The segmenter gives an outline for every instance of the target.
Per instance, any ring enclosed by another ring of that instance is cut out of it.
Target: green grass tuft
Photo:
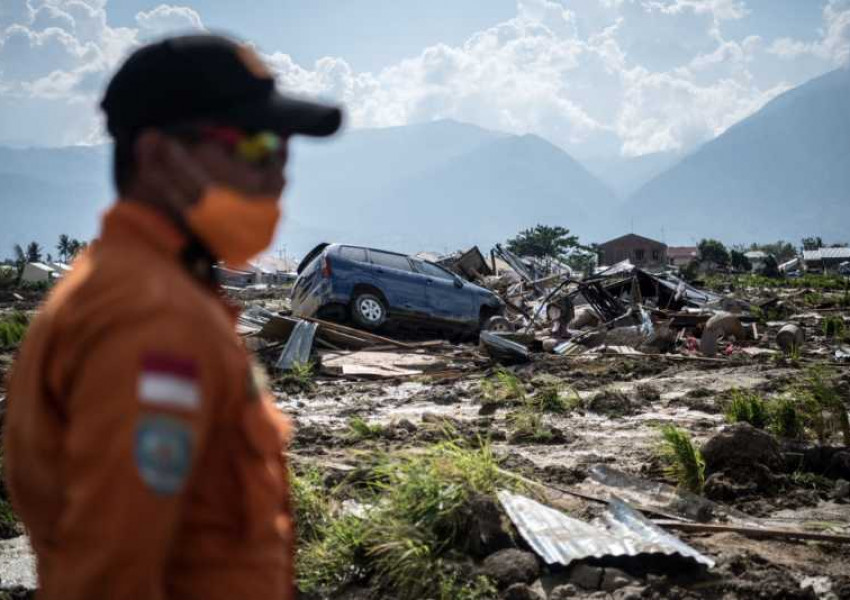
[[[29,321],[25,314],[19,312],[15,312],[0,319],[0,349],[9,349],[16,348],[24,338],[28,327]]]
[[[797,403],[793,398],[786,396],[772,402],[769,407],[770,421],[770,430],[778,436],[787,439],[802,439],[804,436],[804,425],[805,417]]]
[[[566,413],[571,412],[581,406],[581,400],[577,392],[569,386],[565,388],[558,383],[552,382],[540,387],[535,393],[530,402],[533,407],[542,412],[559,413]]]
[[[377,439],[383,437],[386,432],[386,427],[379,423],[369,423],[359,416],[356,416],[349,419],[347,423],[347,437],[352,440],[361,441],[359,440]]]
[[[290,470],[290,491],[295,514],[297,537],[300,542],[318,539],[320,531],[324,528],[331,510],[331,499],[324,487],[321,472],[317,469],[311,468],[300,474]]]
[[[826,443],[835,429],[840,430],[845,445],[850,445],[850,423],[846,406],[840,393],[833,381],[835,372],[821,365],[816,365],[807,369],[803,381],[795,390],[801,403],[805,408],[807,425],[815,434],[821,445]]]
[[[745,422],[759,429],[764,429],[768,424],[769,418],[767,404],[761,396],[753,391],[748,390],[732,389],[732,400],[727,407],[725,413],[726,420],[730,423],[734,423]]]
[[[844,321],[841,316],[826,316],[821,323],[821,328],[824,335],[829,338],[833,338],[839,341],[843,340],[845,337],[846,329]]]
[[[318,525],[315,536],[298,546],[298,585],[302,591],[327,597],[352,582],[369,578],[372,585],[393,597],[405,600],[420,598],[475,600],[496,600],[496,590],[489,581],[481,578],[462,582],[449,557],[454,551],[463,549],[468,542],[468,522],[473,499],[480,496],[494,497],[497,490],[503,488],[516,489],[516,482],[500,470],[488,444],[482,442],[479,448],[467,448],[447,442],[430,447],[423,452],[398,455],[381,455],[360,480],[358,500],[368,508],[368,518],[360,518],[334,511],[335,502],[312,503],[331,512],[324,518],[311,517]]]
[[[498,368],[491,377],[481,381],[482,401],[483,404],[503,404],[509,401],[516,401],[523,402],[526,398],[526,393],[524,385],[517,375],[502,368]]]
[[[659,452],[662,459],[667,465],[665,472],[678,482],[679,487],[696,494],[702,494],[705,482],[705,463],[701,453],[694,445],[688,433],[672,425],[662,425],[661,430],[661,443]]]

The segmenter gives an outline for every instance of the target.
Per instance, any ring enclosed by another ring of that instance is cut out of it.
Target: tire
[[[351,308],[351,314],[352,320],[359,326],[371,330],[377,329],[384,324],[387,318],[387,309],[385,303],[377,295],[367,292],[362,292],[357,294],[352,301]]]
[[[501,332],[513,332],[515,329],[508,319],[503,316],[495,315],[486,320],[483,324],[482,331]]]

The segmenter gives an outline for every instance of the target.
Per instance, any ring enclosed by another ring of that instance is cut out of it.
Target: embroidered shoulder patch
[[[188,424],[178,419],[158,415],[142,417],[136,428],[135,443],[135,460],[138,473],[145,484],[158,494],[171,495],[181,491],[190,472],[194,442],[194,433]]]
[[[137,392],[139,400],[142,404],[186,410],[195,410],[200,407],[201,393],[196,364],[194,361],[158,354],[152,354],[143,357]]]

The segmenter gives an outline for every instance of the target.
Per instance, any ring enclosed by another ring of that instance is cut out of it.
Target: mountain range
[[[776,97],[761,110],[686,156],[667,153],[638,157],[576,161],[563,150],[534,135],[515,136],[449,120],[372,130],[351,130],[329,141],[296,140],[288,169],[287,216],[275,246],[298,256],[320,241],[346,241],[411,252],[423,250],[442,252],[476,244],[486,248],[538,223],[565,225],[585,242],[600,241],[631,231],[678,245],[713,236],[729,243],[787,239],[795,242],[805,235],[819,235],[829,241],[848,240],[850,219],[850,71],[841,68]],[[35,240],[52,250],[60,233],[87,240],[97,232],[98,215],[112,200],[109,146],[14,149],[0,147],[0,257],[11,255],[12,245]]]

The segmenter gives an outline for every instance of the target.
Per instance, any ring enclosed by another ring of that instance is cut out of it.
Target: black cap
[[[115,139],[131,139],[141,130],[148,127],[163,127],[208,119],[218,123],[240,126],[251,131],[270,131],[319,136],[331,135],[340,127],[342,116],[340,108],[285,96],[276,90],[273,75],[252,49],[228,38],[216,35],[191,35],[169,38],[143,47],[132,54],[111,80],[101,105],[107,117],[107,128]]]

